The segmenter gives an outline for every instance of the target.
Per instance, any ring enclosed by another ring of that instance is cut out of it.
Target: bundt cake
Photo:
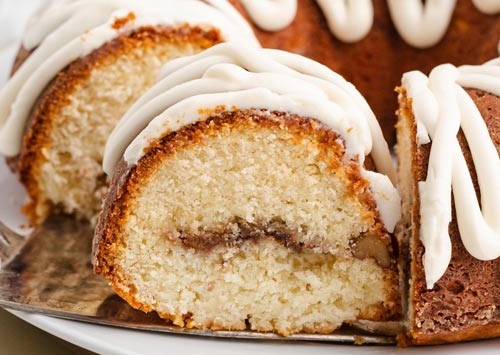
[[[328,66],[354,84],[367,100],[378,118],[387,139],[394,143],[395,108],[397,104],[392,91],[399,83],[403,73],[413,70],[429,73],[432,68],[442,63],[463,64],[481,64],[497,56],[496,49],[500,39],[500,0],[274,0],[230,0],[254,26],[255,33],[264,47],[281,49],[304,55]]]
[[[496,177],[500,176],[500,59],[477,66],[496,55],[500,36],[500,0],[279,0],[109,0],[58,1],[35,16],[28,27],[9,82],[0,92],[0,149],[27,188],[32,201],[25,211],[38,223],[55,211],[93,220],[106,197],[94,238],[93,262],[95,272],[107,278],[118,294],[136,308],[154,312],[178,325],[192,328],[270,331],[285,335],[297,332],[330,333],[345,323],[368,323],[375,331],[389,322],[405,319],[400,345],[434,344],[500,336],[500,219],[494,209],[500,195]],[[397,133],[399,195],[386,139],[393,139],[396,102],[393,91],[405,71],[400,88]],[[109,193],[106,173],[112,177]]]
[[[499,209],[500,191],[498,180],[500,173],[500,58],[483,65],[455,67],[449,64],[438,66],[427,76],[417,71],[406,73],[399,88],[398,135],[399,184],[402,198],[403,217],[399,230],[400,239],[408,240],[409,307],[406,325],[407,337],[402,341],[415,344],[443,343],[500,336],[500,227]]]
[[[111,185],[96,230],[93,259],[95,272],[108,278],[115,291],[136,308],[157,313],[177,325],[191,328],[272,331],[285,335],[297,332],[330,333],[343,324],[364,320],[376,322],[400,320],[401,308],[396,242],[391,234],[400,216],[400,197],[388,176],[392,176],[392,163],[387,144],[375,117],[360,94],[341,77],[318,63],[295,54],[232,44],[220,44],[194,56],[174,60],[165,66],[162,79],[133,106],[111,134],[105,149],[104,166],[107,172],[114,171]]]
[[[222,41],[234,40],[257,45],[251,29],[239,13],[222,1],[183,0],[181,7],[176,0],[152,0],[138,1],[116,0],[109,1],[79,0],[53,3],[51,7],[34,16],[25,33],[15,72],[10,80],[0,93],[0,152],[9,157],[14,168],[27,188],[32,201],[27,211],[35,223],[43,220],[48,214],[57,210],[91,220],[99,211],[107,184],[101,167],[104,145],[108,135],[129,106],[149,87],[155,82],[157,73],[163,63],[173,58],[193,54]]]

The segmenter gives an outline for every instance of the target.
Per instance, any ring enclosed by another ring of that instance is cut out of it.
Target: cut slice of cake
[[[105,1],[82,0],[70,2],[58,2],[33,17],[27,28],[14,74],[0,94],[0,152],[9,157],[22,182],[27,188],[32,201],[26,210],[35,222],[40,222],[50,213],[56,211],[73,214],[80,218],[91,219],[99,212],[107,186],[101,166],[105,141],[116,123],[137,98],[156,81],[158,71],[164,63],[171,59],[193,54],[222,41],[233,40],[257,45],[250,28],[236,11],[226,8],[222,9],[200,0],[159,0],[131,1],[121,0]]]
[[[114,172],[110,190],[97,226],[94,244],[94,270],[109,280],[116,292],[134,307],[146,311],[153,311],[177,325],[191,328],[271,331],[285,335],[297,332],[330,333],[343,324],[364,320],[379,322],[399,319],[401,314],[396,242],[391,234],[400,215],[400,198],[388,175],[392,175],[392,164],[387,145],[373,113],[353,86],[324,66],[300,56],[275,50],[254,49],[230,44],[221,44],[192,57],[178,59],[165,66],[162,79],[125,115],[108,140],[104,161],[105,171]]]
[[[408,258],[409,292],[407,333],[401,340],[403,344],[433,344],[494,337],[500,335],[500,215],[498,207],[500,192],[498,181],[500,174],[500,59],[481,66],[464,66],[457,68],[449,64],[436,67],[428,77],[418,71],[404,74],[402,85],[399,89],[398,134],[399,185],[402,198],[403,214],[399,237],[409,242]]]

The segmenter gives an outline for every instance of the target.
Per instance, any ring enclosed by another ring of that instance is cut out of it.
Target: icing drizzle
[[[403,85],[407,91],[407,96],[412,99],[412,105],[418,128],[418,144],[432,143],[426,180],[419,183],[421,226],[420,237],[425,248],[423,261],[428,289],[432,287],[445,273],[451,259],[451,243],[447,228],[452,219],[451,196],[453,191],[457,221],[462,241],[468,252],[474,257],[480,260],[493,260],[500,256],[500,216],[498,212],[498,201],[500,201],[500,186],[497,181],[500,174],[500,158],[483,119],[478,109],[464,88],[478,89],[495,95],[500,96],[500,58],[479,66],[465,66],[457,67],[447,64],[436,67],[428,77],[417,71],[406,73],[403,77]],[[477,199],[471,176],[457,138],[458,129],[463,130],[471,152],[479,184],[481,201]]]
[[[226,41],[237,40],[246,42],[252,45],[258,45],[251,28],[235,9],[225,0],[184,0],[180,7],[177,0],[106,0],[80,0],[57,2],[38,15],[29,25],[23,39],[23,46],[28,50],[35,50],[31,54],[0,92],[0,153],[10,157],[20,153],[22,138],[30,111],[42,91],[57,74],[73,61],[88,54],[102,45],[122,34],[147,25],[174,26],[189,24],[218,29]],[[120,26],[114,26],[116,20],[126,18],[131,12],[135,15]]]
[[[167,132],[175,131],[186,125],[208,118],[212,109],[223,107],[228,111],[239,109],[256,109],[264,112],[277,111],[295,113],[304,117],[312,117],[330,127],[344,139],[346,152],[344,158],[347,162],[353,160],[362,165],[366,155],[371,154],[380,174],[362,169],[363,176],[368,179],[382,220],[391,233],[400,215],[399,195],[387,175],[394,177],[394,173],[388,147],[376,118],[359,92],[340,76],[321,64],[298,55],[276,50],[253,48],[228,43],[215,46],[199,54],[169,62],[164,68],[159,82],[132,106],[109,137],[105,150],[103,168],[109,175],[122,156],[129,165],[135,165],[141,158],[152,141],[159,139]]]
[[[387,0],[391,16],[395,26],[402,38],[409,44],[418,48],[425,48],[435,45],[444,35],[450,23],[457,0],[426,0],[424,5],[424,0]],[[353,42],[361,40],[369,33],[373,23],[373,0],[316,0],[323,12],[333,34],[339,39],[345,42]],[[294,21],[297,9],[297,0],[240,0],[256,24],[264,30],[273,31],[281,30]],[[472,0],[477,9],[482,12],[491,15],[500,12],[500,0]]]

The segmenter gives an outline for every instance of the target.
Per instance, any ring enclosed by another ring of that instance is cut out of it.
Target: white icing
[[[255,0],[240,0],[247,10],[249,14],[259,27],[268,31],[277,31],[290,25],[295,17],[297,9],[297,0],[260,0],[256,2]]]
[[[259,45],[251,29],[241,16],[224,0],[208,0],[209,4],[199,0],[183,0],[182,6],[175,0],[145,0],[141,1],[127,0],[81,0],[75,1],[56,2],[32,20],[23,38],[23,44],[28,50],[36,48],[19,69],[0,92],[0,153],[10,157],[19,153],[28,115],[36,100],[47,85],[58,73],[73,61],[88,54],[102,45],[122,34],[147,25],[160,25],[179,26],[187,23],[207,27],[218,28],[225,40],[246,42],[250,45]],[[112,27],[115,19],[127,16],[131,11],[137,17],[117,30]]]
[[[399,194],[393,193],[391,181],[388,176],[368,170],[363,170],[363,176],[370,181],[372,194],[377,205],[379,212],[387,230],[393,232],[396,225],[400,218],[400,213],[395,213],[395,211],[400,211],[401,202]]]
[[[345,42],[355,42],[360,40],[368,34],[372,26],[374,14],[373,5],[371,0],[317,0],[318,4],[322,9],[330,29],[335,36]]]
[[[451,196],[453,191],[457,221],[462,241],[468,252],[474,257],[480,260],[493,260],[500,256],[500,216],[497,206],[500,199],[500,186],[497,181],[500,174],[500,158],[483,119],[473,100],[463,88],[474,88],[500,96],[500,58],[480,66],[464,66],[457,68],[449,64],[436,67],[428,77],[419,72],[406,73],[403,77],[403,85],[406,89],[408,97],[412,99],[412,106],[417,123],[423,127],[432,141],[426,181],[419,182],[421,224],[420,237],[425,248],[425,253],[423,258],[427,287],[431,288],[442,276],[448,268],[452,251],[448,228],[452,218]],[[457,138],[458,129],[463,130],[471,152],[480,188],[481,202],[477,199],[471,176]]]
[[[390,179],[381,174],[395,177],[388,148],[375,117],[362,97],[351,84],[321,64],[295,54],[274,50],[253,48],[232,44],[220,44],[196,55],[172,61],[165,66],[161,80],[135,104],[123,118],[109,137],[105,150],[103,168],[109,175],[122,156],[129,165],[134,165],[141,159],[152,141],[159,139],[167,132],[175,131],[186,125],[208,118],[212,109],[223,107],[226,111],[251,109],[292,113],[316,119],[331,128],[343,138],[346,151],[344,159],[348,161],[354,160],[362,165],[366,155],[371,154],[378,170],[383,174],[363,171],[364,176],[371,182],[371,187],[382,220],[388,231],[393,232],[395,222],[400,216],[399,196]]]
[[[454,8],[456,4],[456,0],[427,0],[424,5],[423,0],[388,0],[388,4],[393,22],[401,37],[409,44],[418,48],[425,48],[436,44],[445,34],[451,20]]]
[[[427,130],[423,124],[419,122],[417,122],[417,144],[422,145],[429,143],[431,141],[428,133]]]
[[[409,44],[418,48],[425,48],[436,44],[444,35],[450,23],[457,0],[429,0],[425,1],[421,0],[387,0],[393,22],[401,37]],[[339,39],[345,42],[359,41],[369,33],[373,23],[373,0],[317,0],[318,4],[323,11],[332,33]],[[280,30],[292,23],[296,15],[297,7],[297,0],[240,0],[256,24],[265,30],[272,31]],[[500,0],[472,0],[474,4],[481,12],[492,15],[500,12]]]
[[[500,1],[496,0],[472,0],[472,1],[476,7],[477,8],[482,12],[488,14],[495,14],[499,12],[500,12]]]

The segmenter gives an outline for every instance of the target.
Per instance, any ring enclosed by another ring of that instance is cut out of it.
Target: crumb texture
[[[34,111],[35,115],[32,119],[32,130],[28,133],[33,140],[28,144],[40,146],[39,152],[30,152],[29,145],[21,159],[25,159],[22,176],[30,176],[27,184],[34,200],[35,214],[38,220],[42,220],[54,209],[86,219],[93,220],[100,210],[102,199],[107,190],[106,177],[101,168],[105,143],[115,125],[133,103],[150,87],[156,82],[158,72],[164,63],[171,59],[194,54],[218,41],[214,33],[182,27],[178,28],[142,28],[129,35],[124,35],[104,45],[89,55],[76,61],[57,77],[43,95]],[[30,160],[36,155],[35,163]],[[202,38],[206,35],[214,38]]]
[[[297,241],[330,252],[348,249],[351,239],[369,230],[374,225],[375,215],[353,191],[353,181],[349,181],[350,177],[340,168],[332,174],[332,161],[338,164],[336,151],[325,152],[314,140],[302,136],[298,142],[294,134],[285,132],[271,132],[259,129],[256,124],[249,130],[248,125],[234,129],[225,126],[214,136],[200,144],[175,152],[175,158],[165,160],[149,181],[136,200],[134,209],[141,220],[160,223],[149,223],[147,227],[155,234],[163,234],[167,226],[174,236],[203,233],[203,231],[222,231],[236,217],[250,223],[271,223],[277,219],[301,239]],[[159,220],[154,219],[157,211],[169,211]],[[320,158],[321,154],[331,154],[324,160]]]
[[[127,248],[120,261],[120,265],[131,277],[128,281],[134,285],[137,291],[135,295],[136,301],[146,304],[160,314],[172,319],[175,324],[186,327],[244,330],[247,322],[252,330],[271,331],[287,334],[303,331],[329,333],[341,325],[344,321],[357,319],[363,310],[369,318],[369,305],[380,306],[385,301],[384,276],[372,260],[343,260],[330,254],[315,253],[308,251],[297,253],[281,245],[271,238],[265,238],[256,243],[251,241],[245,242],[236,247],[217,246],[209,253],[201,253],[178,246],[163,238],[150,236],[146,238],[128,239]]]
[[[354,257],[353,243],[361,236],[371,235],[367,240],[377,240],[392,261],[391,239],[381,226],[367,183],[359,176],[359,168],[342,161],[343,143],[336,135],[317,122],[290,115],[257,111],[238,111],[210,119],[166,136],[142,158],[125,183],[128,192],[104,212],[97,231],[118,238],[112,242],[100,236],[102,246],[97,246],[98,263],[108,263],[97,268],[112,279],[116,290],[138,308],[155,311],[176,324],[189,327],[219,329],[250,329],[288,334],[301,331],[321,333],[329,333],[345,322],[361,319],[379,320],[394,319],[399,313],[399,294],[395,264],[384,259],[385,267],[369,253]],[[119,209],[122,221],[109,217]],[[124,188],[114,185],[112,195]],[[99,250],[107,250],[99,261]],[[115,184],[124,179],[115,175]],[[112,263],[113,275],[108,274]]]

